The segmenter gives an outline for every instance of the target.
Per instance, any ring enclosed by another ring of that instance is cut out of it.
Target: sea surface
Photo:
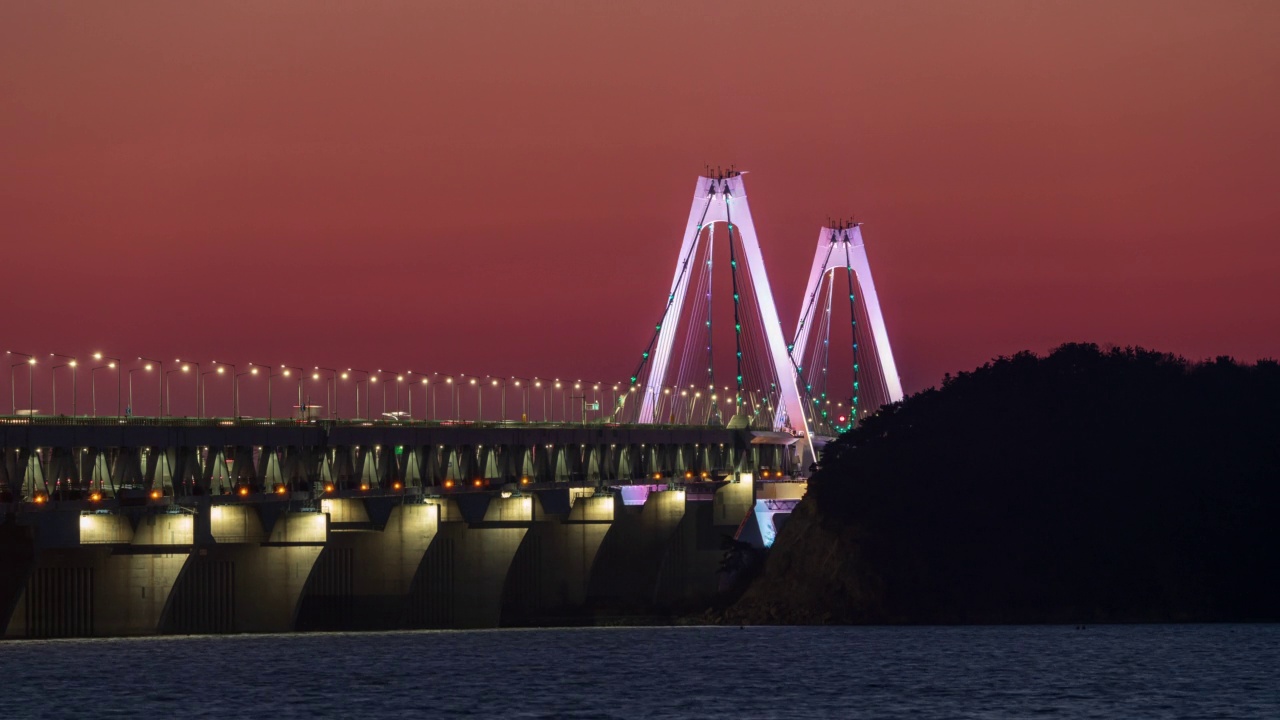
[[[676,627],[220,636],[0,642],[0,684],[4,717],[111,718],[310,718],[314,717],[683,718],[1280,718],[1280,625],[1111,626],[794,628],[788,627]]]

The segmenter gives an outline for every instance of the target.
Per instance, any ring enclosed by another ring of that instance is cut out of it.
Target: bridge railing
[[[615,423],[611,422],[546,422],[510,420],[506,421],[352,419],[307,419],[285,418],[231,417],[204,418],[137,416],[122,417],[58,416],[0,416],[0,426],[153,427],[177,427],[198,428],[237,427],[367,427],[446,428],[450,427],[532,429],[607,428],[644,429],[666,429],[670,430],[714,428],[719,426],[711,425]]]

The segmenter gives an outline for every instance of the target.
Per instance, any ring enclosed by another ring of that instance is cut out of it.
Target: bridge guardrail
[[[635,429],[700,429],[720,426],[674,424],[604,423],[501,421],[479,421],[419,420],[405,421],[353,419],[349,420],[333,419],[304,420],[284,418],[225,417],[205,418],[175,417],[101,417],[43,416],[0,416],[0,425],[9,426],[149,427],[180,427],[203,428],[232,427],[371,427],[442,428],[455,427],[531,429],[612,428]]]

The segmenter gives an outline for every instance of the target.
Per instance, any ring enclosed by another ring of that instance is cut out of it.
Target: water
[[[1178,626],[895,628],[631,628],[329,634],[0,642],[5,717],[129,718],[214,717],[220,718],[399,717],[462,716],[524,718],[1028,718],[1280,718],[1280,625]]]

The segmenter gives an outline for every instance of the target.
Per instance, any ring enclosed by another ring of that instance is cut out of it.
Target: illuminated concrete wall
[[[210,531],[216,542],[196,549],[175,586],[161,626],[163,632],[176,633],[211,632],[280,632],[293,630],[302,590],[328,537],[328,516],[314,512],[282,512],[275,517],[270,532],[266,532],[261,519],[254,520],[252,506],[226,505],[209,508]]]
[[[442,627],[475,628],[498,626],[501,616],[503,589],[511,563],[533,520],[533,497],[490,497],[481,517],[458,504],[458,498],[450,498],[438,501],[441,513],[439,531],[427,551],[415,577],[409,601],[408,624],[415,627]]]
[[[37,518],[50,538],[60,538],[62,527],[75,522],[81,543],[58,543],[35,551],[34,559],[5,629],[6,637],[45,637],[145,635],[157,633],[172,588],[191,555],[194,519],[188,514],[147,513],[133,519],[122,515],[57,512]]]
[[[596,611],[607,613],[642,613],[654,609],[659,575],[668,546],[686,511],[685,490],[659,490],[648,491],[642,505],[627,505],[621,492],[614,496],[614,520],[601,545],[596,562],[593,567],[588,588],[588,601]]]
[[[374,506],[372,514],[361,499],[324,500],[322,508],[332,519],[330,541],[317,561],[307,584],[298,617],[298,628],[302,630],[323,629],[331,630],[390,629],[404,626],[412,583],[427,550],[439,530],[440,506],[433,504],[406,504],[402,501],[384,508]]]
[[[592,569],[597,560],[599,549],[613,522],[615,501],[611,495],[594,495],[594,489],[567,489],[539,493],[535,499],[535,521],[525,536],[509,569],[503,592],[502,624],[548,624],[582,615],[586,610],[587,591]]]

